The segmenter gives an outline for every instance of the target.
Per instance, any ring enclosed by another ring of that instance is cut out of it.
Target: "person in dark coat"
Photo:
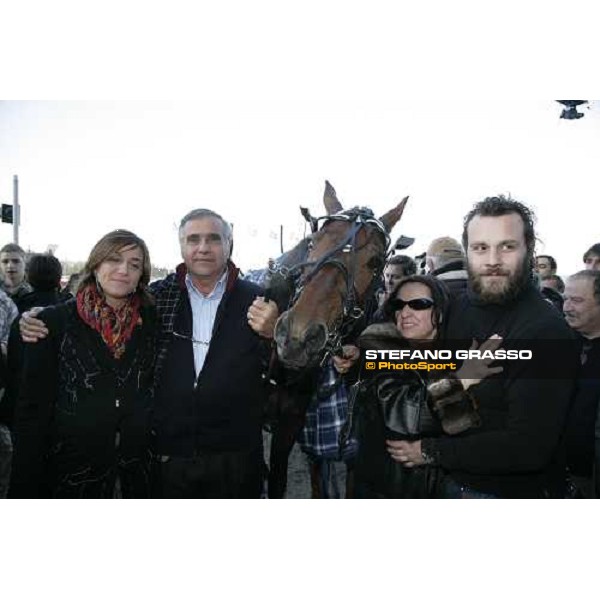
[[[147,497],[149,493],[149,453],[151,437],[151,385],[155,352],[155,308],[146,291],[151,269],[149,254],[144,241],[129,231],[116,230],[103,237],[91,250],[75,300],[44,309],[39,316],[49,332],[48,336],[34,344],[26,344],[23,355],[23,376],[20,384],[14,422],[14,458],[9,496],[15,498],[76,498]]]
[[[219,214],[207,209],[196,209],[184,216],[178,229],[182,260],[175,273],[151,285],[159,316],[159,336],[155,377],[156,409],[154,424],[158,459],[155,495],[165,498],[259,498],[262,492],[263,482],[262,416],[268,390],[262,377],[272,348],[266,337],[271,337],[278,312],[275,302],[265,302],[261,287],[239,278],[239,270],[230,259],[232,244],[232,228]]]
[[[532,213],[526,206],[512,199],[501,196],[487,198],[476,205],[464,220],[463,245],[467,250],[469,277],[469,291],[455,299],[450,308],[447,332],[448,339],[482,342],[495,334],[501,337],[504,349],[519,344],[537,344],[536,348],[543,354],[543,347],[561,353],[553,369],[542,370],[538,361],[503,361],[504,371],[473,386],[472,394],[478,403],[482,426],[467,431],[461,436],[444,436],[400,443],[396,457],[403,463],[417,467],[426,463],[441,465],[448,475],[445,494],[452,498],[478,497],[525,498],[563,497],[566,484],[563,435],[577,371],[578,358],[575,337],[558,311],[543,299],[532,277],[535,237]]]
[[[59,303],[62,299],[60,292],[60,283],[62,275],[62,266],[59,260],[55,256],[47,254],[36,254],[31,256],[27,264],[27,281],[33,290],[15,299],[20,314],[34,307],[44,307]]]
[[[441,237],[433,240],[428,247],[426,254],[426,263],[430,275],[444,282],[448,289],[451,296],[457,296],[463,293],[467,287],[467,275],[464,252],[459,242],[450,237]]]
[[[598,409],[600,402],[600,270],[583,270],[568,278],[565,293],[564,313],[568,324],[579,336],[581,343],[580,365],[576,386],[576,391],[570,411],[565,435],[567,458],[571,486],[569,492],[571,496],[587,498],[600,497],[600,421],[598,417]]]
[[[465,389],[448,394],[449,387],[443,377],[430,375],[425,371],[409,370],[397,374],[380,373],[370,380],[359,398],[358,437],[359,448],[356,467],[357,489],[360,496],[370,498],[427,498],[440,497],[443,492],[443,473],[441,467],[425,465],[417,469],[411,469],[397,459],[397,450],[402,440],[414,440],[424,436],[440,436],[444,430],[453,436],[479,424],[477,410]],[[359,343],[363,349],[390,350],[403,348],[416,349],[431,349],[440,336],[441,328],[445,320],[449,302],[448,292],[443,283],[430,276],[414,275],[405,278],[398,284],[383,308],[389,322],[370,325],[360,336]],[[482,378],[497,372],[498,368],[487,368],[481,373]]]
[[[19,312],[22,313],[34,307],[46,307],[65,301],[59,292],[62,273],[62,266],[60,262],[55,256],[44,254],[36,254],[31,257],[27,264],[27,277],[32,291],[23,295],[15,301]],[[8,342],[7,361],[7,367],[8,375],[5,395],[0,403],[0,422],[11,427],[14,413],[14,408],[18,395],[18,385],[21,377],[23,345],[20,334],[18,318],[12,324]]]

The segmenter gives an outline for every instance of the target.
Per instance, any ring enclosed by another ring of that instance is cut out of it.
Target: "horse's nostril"
[[[325,345],[327,338],[327,328],[322,324],[312,324],[307,331],[305,337],[306,348],[312,353],[319,352]]]

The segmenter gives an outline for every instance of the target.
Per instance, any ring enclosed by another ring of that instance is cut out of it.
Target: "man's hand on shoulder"
[[[276,303],[272,300],[265,302],[264,297],[259,296],[254,301],[250,307],[247,315],[249,326],[258,334],[268,339],[273,339],[274,331],[275,324],[279,316],[279,311]]]
[[[35,317],[44,309],[41,307],[35,307],[21,315],[19,326],[21,337],[23,342],[34,343],[41,339],[46,338],[49,332],[43,321]]]

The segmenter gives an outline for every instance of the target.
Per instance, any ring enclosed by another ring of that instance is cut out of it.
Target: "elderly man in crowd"
[[[600,397],[600,270],[583,270],[568,278],[565,291],[564,313],[568,324],[580,337],[582,342],[581,363],[574,400],[570,411],[566,435],[567,461],[573,488],[570,494],[585,498],[600,497],[600,424],[598,420],[598,408]]]

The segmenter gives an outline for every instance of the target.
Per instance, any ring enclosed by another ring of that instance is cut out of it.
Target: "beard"
[[[470,287],[480,302],[487,304],[506,304],[516,299],[526,287],[530,280],[530,272],[529,267],[530,261],[527,255],[512,275],[509,271],[500,268],[496,269],[489,269],[480,274],[473,271],[470,264],[467,265]],[[491,275],[495,275],[499,278],[492,280],[487,278]]]

